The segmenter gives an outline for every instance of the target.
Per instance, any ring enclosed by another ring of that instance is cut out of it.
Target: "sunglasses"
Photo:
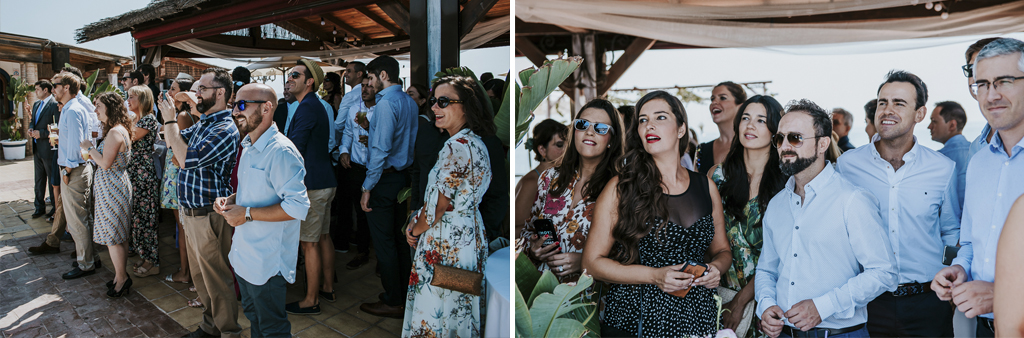
[[[445,96],[439,97],[431,97],[429,100],[430,105],[436,104],[440,108],[446,108],[449,104],[454,103],[462,103],[465,101],[461,100],[451,99]]]
[[[594,126],[594,130],[597,134],[601,135],[605,135],[612,131],[612,127],[608,124],[602,123],[596,123],[583,119],[576,119],[573,124],[575,129],[581,131],[586,131],[592,125]]]
[[[787,134],[779,133],[772,136],[772,143],[777,147],[775,148],[780,148],[784,140],[788,139],[789,143],[794,147],[800,147],[805,139],[804,135],[797,133],[791,133]],[[814,136],[809,139],[815,139],[818,138],[826,136]]]
[[[304,74],[301,73],[299,72],[292,72],[286,75],[291,76],[289,77],[293,79],[297,79]]]
[[[246,109],[246,105],[255,103],[256,104],[260,104],[265,103],[270,101],[262,100],[239,100],[234,103],[234,108],[240,111],[245,111]]]
[[[124,81],[128,81],[132,78],[128,77],[124,77],[120,80]]]
[[[964,73],[965,77],[972,77],[973,75],[973,64],[966,64],[961,67]]]

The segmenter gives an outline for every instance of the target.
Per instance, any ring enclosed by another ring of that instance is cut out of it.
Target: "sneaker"
[[[286,304],[286,312],[290,314],[301,315],[317,315],[321,313],[321,309],[319,304],[309,307],[304,308],[299,306],[299,302],[295,302]]]

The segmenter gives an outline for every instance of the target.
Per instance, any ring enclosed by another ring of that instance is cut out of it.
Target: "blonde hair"
[[[140,106],[140,115],[145,116],[153,113],[153,104],[154,100],[152,91],[147,86],[143,85],[137,85],[137,86],[130,87],[128,91],[130,95],[135,95],[138,99]]]

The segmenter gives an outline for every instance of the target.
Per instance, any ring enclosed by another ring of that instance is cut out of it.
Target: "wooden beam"
[[[400,36],[405,34],[400,28],[396,27],[382,18],[378,16],[367,8],[365,7],[357,7],[356,10],[368,18],[372,21],[381,26],[390,32],[395,36]]]
[[[459,26],[460,24],[459,37],[460,40],[468,34],[473,28],[499,0],[469,0],[463,7],[459,16]]]
[[[305,30],[315,35],[315,37],[321,41],[333,41],[334,37],[313,24],[307,22],[301,19],[296,19],[287,21],[293,24],[300,28]],[[312,42],[316,42],[315,40],[309,40]]]
[[[336,26],[340,30],[348,33],[354,36],[359,40],[363,40],[367,37],[357,29],[349,25],[340,19],[336,17],[331,13],[324,13],[323,18],[328,22]]]
[[[607,92],[625,72],[639,57],[643,52],[651,48],[657,40],[648,39],[640,37],[636,37],[632,43],[627,47],[622,55],[614,63],[609,70],[603,82],[597,87],[597,97],[604,97]]]
[[[396,0],[384,0],[376,4],[389,17],[394,21],[396,25],[406,32],[410,33],[409,15],[409,8]]]
[[[547,61],[546,55],[534,44],[530,40],[523,37],[516,37],[516,49],[525,56],[537,67],[541,67],[545,61]],[[559,88],[564,92],[568,94],[573,93],[572,86],[568,83],[572,83],[568,78],[559,85]]]
[[[207,36],[198,39],[200,40],[233,46],[268,49],[295,51],[298,50],[306,51],[311,50],[318,50],[322,43],[315,38],[311,41],[298,41],[279,39],[257,39],[255,45],[249,37],[221,35]],[[296,44],[293,47],[292,43]]]
[[[275,22],[274,24],[297,36],[301,37],[310,41],[314,41],[318,38],[316,35],[289,22],[285,21]]]

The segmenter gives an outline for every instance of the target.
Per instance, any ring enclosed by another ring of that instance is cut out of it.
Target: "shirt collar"
[[[989,149],[993,152],[1005,155],[1004,146],[1001,136],[997,130],[993,135],[992,140],[989,144]],[[1017,144],[1012,147],[1010,152],[1012,158],[1012,155],[1015,155],[1024,149],[1024,138],[1022,138]]]
[[[836,172],[831,163],[832,162],[826,161],[824,168],[819,174],[804,186],[804,191],[814,193],[818,190],[824,191],[823,188],[829,183]],[[788,179],[785,186],[791,193],[795,193],[795,175]]]
[[[259,152],[263,152],[269,144],[271,139],[273,139],[278,132],[279,132],[275,124],[271,124],[270,128],[262,133],[257,141],[253,144],[248,134],[243,141],[243,147],[252,147],[252,149]]]
[[[905,162],[910,162],[918,157],[920,151],[920,147],[917,137],[913,135],[913,145],[911,149],[906,153],[904,155],[902,159]],[[874,138],[871,148],[871,152],[873,156],[877,159],[882,161],[888,163],[888,161],[882,158],[875,145],[881,138]]]
[[[967,141],[966,137],[961,134],[957,134],[948,139],[946,143],[954,142],[953,143],[953,144],[964,143],[969,143],[971,142]]]
[[[384,96],[390,92],[395,90],[399,90],[400,91],[401,86],[396,84],[383,89],[376,94],[376,97],[377,101],[378,101],[384,97]]]
[[[219,111],[212,114],[202,114],[200,118],[201,122],[211,122],[211,120],[214,122],[224,119],[229,117],[231,112],[228,108],[223,110]]]

